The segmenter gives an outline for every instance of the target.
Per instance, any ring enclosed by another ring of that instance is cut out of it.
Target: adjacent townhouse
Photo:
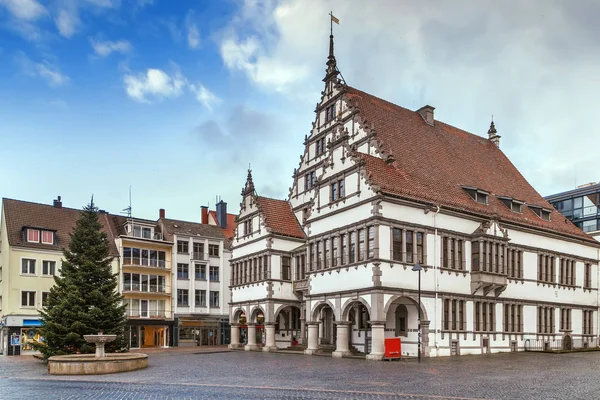
[[[59,195],[52,205],[48,205],[4,198],[2,204],[0,231],[0,353],[6,355],[29,354],[34,352],[30,344],[41,339],[35,329],[41,325],[39,313],[54,282],[54,276],[60,273],[63,251],[70,244],[70,234],[75,226],[81,210],[63,207]],[[104,230],[108,235],[111,255],[115,257],[112,264],[114,274],[119,271],[118,252],[115,242],[110,217],[107,213],[101,211],[99,217]]]
[[[595,182],[589,182],[574,189],[551,195],[544,197],[549,202],[562,214],[585,232],[600,241],[600,184]]]
[[[386,338],[400,338],[403,356],[443,356],[555,348],[598,346],[598,267],[600,244],[562,215],[531,186],[500,149],[500,137],[493,121],[485,136],[476,135],[437,120],[432,105],[412,111],[352,87],[341,78],[336,62],[332,35],[323,90],[316,107],[311,133],[306,137],[287,200],[268,199],[257,194],[250,170],[242,194],[242,202],[233,244],[230,306],[231,346],[270,351],[301,344],[306,354],[330,353],[336,358],[358,353],[372,360],[384,359]]]

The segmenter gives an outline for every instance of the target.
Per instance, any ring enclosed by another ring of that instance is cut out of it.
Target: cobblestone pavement
[[[404,362],[370,362],[362,360],[283,354],[250,353],[235,351],[222,353],[164,352],[150,355],[148,369],[123,374],[76,377],[48,376],[45,364],[29,356],[15,357],[0,357],[0,398],[87,399],[416,399],[420,400],[509,399],[598,399],[600,391],[600,353],[544,354],[526,353],[429,359],[420,364],[414,361]]]

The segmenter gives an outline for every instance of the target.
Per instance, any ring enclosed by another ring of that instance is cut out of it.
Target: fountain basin
[[[148,355],[137,353],[110,353],[102,357],[97,357],[93,354],[83,354],[71,355],[53,356],[48,359],[48,373],[52,375],[88,375],[107,374],[131,371],[142,369],[148,367]]]

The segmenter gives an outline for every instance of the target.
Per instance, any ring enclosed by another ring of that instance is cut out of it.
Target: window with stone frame
[[[253,264],[253,281],[255,281],[259,280],[258,269],[258,260],[259,259],[255,258],[252,260]]]
[[[367,232],[367,258],[372,260],[375,256],[375,227],[373,226],[369,226]]]
[[[591,282],[591,275],[592,277],[591,270],[591,264],[589,263],[585,263],[584,272],[584,282],[583,287],[587,289],[587,288],[591,288],[592,283]]]
[[[364,261],[365,259],[365,229],[359,229],[358,232],[358,253],[357,257],[358,261]]]
[[[317,241],[316,244],[316,269],[319,270],[322,268],[322,245],[321,241]]]
[[[594,311],[590,310],[583,310],[582,313],[582,325],[583,323],[582,330],[582,334],[585,335],[593,335],[593,319]]]
[[[338,265],[338,252],[339,242],[340,238],[336,236],[331,239],[332,241],[332,266],[335,267]]]
[[[489,240],[480,239],[472,241],[472,271],[479,271],[500,274],[506,274],[505,256],[504,255],[507,250],[507,245],[503,242]]]
[[[178,289],[177,292],[177,305],[180,306],[189,306],[189,291],[186,289]]]
[[[195,290],[195,306],[198,307],[206,307],[206,290]]]
[[[21,294],[21,307],[35,307],[36,299],[36,292],[34,291],[22,291]]]
[[[212,281],[219,281],[219,266],[210,266],[209,269],[209,280]]]
[[[21,274],[28,275],[35,275],[36,273],[36,261],[35,259],[31,259],[23,258],[21,261]]]
[[[327,238],[323,240],[324,252],[325,257],[324,260],[324,268],[327,269],[331,266],[331,242],[330,238]]]
[[[347,234],[341,234],[341,255],[340,259],[341,261],[341,265],[345,265],[347,261]]]
[[[219,255],[219,245],[217,244],[209,244],[209,256],[216,257],[220,256]]]
[[[282,280],[289,281],[291,280],[291,258],[287,256],[282,256],[281,259],[281,269],[282,267],[281,274]]]
[[[560,330],[571,330],[571,309],[569,308],[561,308],[560,311],[561,318],[560,321]]]
[[[215,307],[213,308],[219,307],[219,292],[217,291],[210,291],[210,307]]]
[[[466,301],[458,299],[445,298],[443,301],[443,317],[442,326],[444,331],[466,331],[466,321],[465,317],[466,309]]]
[[[576,262],[573,260],[565,258],[559,258],[560,267],[559,280],[559,284],[563,285],[576,286]]]
[[[555,328],[554,319],[555,311],[554,307],[539,306],[537,309],[538,313],[537,330],[538,334],[551,334],[555,333]]]
[[[504,315],[503,322],[503,331],[506,333],[523,333],[523,305],[511,303],[504,303],[503,306]]]
[[[309,266],[309,271],[314,271],[315,269],[315,245],[312,243],[310,243],[309,246],[309,261],[308,268]]]
[[[464,252],[464,240],[455,237],[443,236],[442,239],[442,268],[452,269],[457,270],[465,270],[465,265],[463,256]]]
[[[325,121],[328,122],[333,121],[336,115],[336,107],[335,103],[327,107],[326,108],[325,117]]]
[[[185,263],[178,263],[177,266],[177,278],[185,280],[185,279],[189,279],[189,265]]]
[[[555,257],[551,255],[547,254],[540,253],[538,256],[538,281],[546,283],[556,283],[556,277],[555,270],[556,268]]]
[[[316,140],[316,144],[315,145],[316,147],[315,156],[319,156],[325,153],[326,149],[326,145],[325,138],[324,136]]]
[[[522,261],[522,250],[509,248],[507,252],[507,258],[508,256],[507,265],[507,274],[509,278],[521,279],[523,278]]]
[[[418,262],[422,264],[426,263],[425,236],[424,232],[399,228],[392,228],[392,259],[396,261],[407,263],[416,263]]]
[[[268,269],[268,256],[266,255],[264,256],[263,257],[263,267],[264,279],[268,279],[269,272]]]
[[[351,264],[355,262],[356,260],[356,232],[350,232],[349,235],[349,263]]]
[[[495,303],[490,301],[474,301],[474,330],[477,332],[495,332]]]
[[[260,280],[264,279],[265,275],[263,271],[264,266],[263,265],[263,257],[258,257],[258,266],[259,272],[258,279]]]

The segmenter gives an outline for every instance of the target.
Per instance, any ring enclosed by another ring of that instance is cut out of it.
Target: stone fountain
[[[87,354],[80,354],[57,356],[50,357],[48,360],[48,373],[54,375],[82,375],[105,374],[130,371],[146,368],[148,365],[148,355],[139,353],[105,353],[105,344],[114,341],[117,336],[115,335],[103,334],[101,330],[97,335],[84,335],[84,340],[89,343],[94,343],[96,347],[95,355]]]
[[[117,336],[115,335],[104,335],[101,330],[97,335],[84,335],[84,340],[89,343],[95,343],[96,347],[95,358],[106,358],[105,349],[105,344],[111,342],[115,340]]]

